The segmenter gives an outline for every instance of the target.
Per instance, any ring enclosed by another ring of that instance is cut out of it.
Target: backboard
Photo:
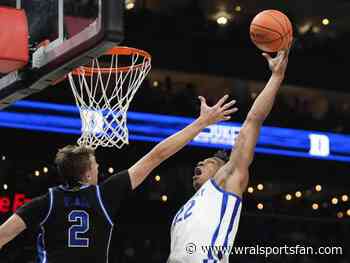
[[[88,63],[91,59],[99,56],[109,49],[119,44],[123,39],[124,32],[123,27],[123,18],[124,0],[29,0],[1,0],[0,6],[7,6],[20,8],[25,10],[28,22],[29,40],[29,63],[24,67],[20,69],[9,73],[5,75],[0,75],[0,109],[4,108],[18,100],[45,89],[77,67]]]

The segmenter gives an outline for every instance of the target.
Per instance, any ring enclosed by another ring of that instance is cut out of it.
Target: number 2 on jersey
[[[191,200],[187,206],[187,204],[181,208],[177,214],[176,214],[173,225],[175,226],[177,223],[188,218],[188,217],[192,215],[192,211],[191,211],[195,204],[195,200]]]
[[[86,233],[89,229],[89,215],[86,211],[80,210],[74,210],[69,213],[68,217],[68,221],[71,222],[75,223],[69,228],[68,233],[68,247],[89,247],[89,238],[82,238],[81,235],[82,234]]]

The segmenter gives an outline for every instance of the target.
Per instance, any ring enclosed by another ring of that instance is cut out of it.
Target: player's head
[[[221,166],[222,166],[227,162],[229,158],[226,152],[220,150],[212,157],[206,159],[197,163],[197,166],[195,167],[193,179],[193,186],[196,190],[200,188],[205,182],[214,176]]]
[[[96,185],[98,182],[98,163],[96,162],[94,149],[82,146],[68,145],[58,151],[56,155],[55,162],[59,174],[63,179],[70,187],[74,187],[80,183],[86,183]]]

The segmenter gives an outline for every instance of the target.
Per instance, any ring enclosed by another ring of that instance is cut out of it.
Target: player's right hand
[[[269,67],[273,74],[284,77],[285,72],[288,64],[288,60],[290,49],[289,47],[288,49],[282,50],[277,53],[276,57],[272,58],[269,54],[265,53],[262,53],[262,54],[266,59],[268,62]]]
[[[238,111],[238,108],[234,107],[233,107],[237,101],[233,100],[229,101],[231,102],[225,103],[227,100],[229,96],[225,94],[214,106],[210,107],[208,106],[204,97],[200,96],[198,97],[201,103],[200,112],[200,118],[204,120],[206,122],[207,126],[213,124],[214,124],[220,121],[225,121],[230,119],[231,117],[230,115]]]

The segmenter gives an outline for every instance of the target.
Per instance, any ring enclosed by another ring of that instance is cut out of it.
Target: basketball
[[[286,48],[289,46],[293,38],[293,30],[292,25],[288,17],[283,13],[279,11],[275,10],[266,10],[257,14],[252,21],[250,27],[250,35],[251,39],[256,46],[263,51],[268,52],[276,52]]]

